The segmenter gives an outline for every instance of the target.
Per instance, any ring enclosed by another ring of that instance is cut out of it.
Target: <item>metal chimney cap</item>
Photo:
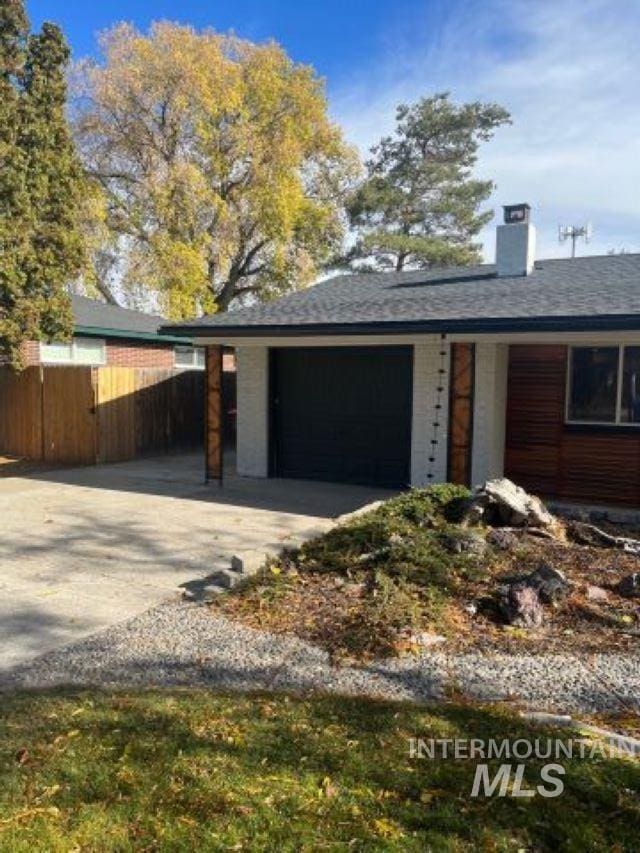
[[[510,224],[529,223],[531,209],[530,205],[526,203],[510,205],[503,206],[505,224]]]

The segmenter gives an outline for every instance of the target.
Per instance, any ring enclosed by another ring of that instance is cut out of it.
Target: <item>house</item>
[[[220,476],[220,345],[236,347],[238,376],[237,466],[239,474],[256,477],[279,476],[399,487],[451,480],[472,485],[505,474],[528,489],[554,498],[640,505],[640,254],[535,261],[535,231],[527,204],[504,209],[504,223],[497,227],[496,264],[428,271],[341,275],[276,301],[167,328],[171,335],[185,335],[208,347],[208,469],[211,476]]]
[[[194,347],[189,339],[184,337],[159,335],[159,327],[167,321],[163,317],[124,308],[73,294],[71,298],[74,325],[73,340],[69,343],[42,343],[34,341],[25,344],[22,352],[27,366],[42,364],[63,365],[117,366],[143,368],[182,369],[204,369],[204,350],[200,347]]]

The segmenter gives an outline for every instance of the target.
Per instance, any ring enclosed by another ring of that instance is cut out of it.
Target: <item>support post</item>
[[[216,345],[206,347],[205,443],[205,482],[216,480],[221,486],[223,478],[223,423],[222,378],[223,350],[222,346]]]

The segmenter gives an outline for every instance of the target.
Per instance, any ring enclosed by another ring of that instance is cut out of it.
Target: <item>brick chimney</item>
[[[529,275],[533,272],[535,257],[536,233],[535,228],[530,221],[531,206],[524,204],[504,206],[504,224],[497,227],[496,256],[497,275],[501,277],[506,276],[524,276]]]

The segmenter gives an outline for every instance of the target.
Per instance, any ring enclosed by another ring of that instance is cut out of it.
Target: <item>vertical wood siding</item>
[[[640,506],[640,434],[621,429],[590,427],[577,428],[565,425],[565,410],[567,346],[518,345],[510,347],[508,385],[505,465],[505,474],[524,488],[545,496],[596,503],[615,503]]]

